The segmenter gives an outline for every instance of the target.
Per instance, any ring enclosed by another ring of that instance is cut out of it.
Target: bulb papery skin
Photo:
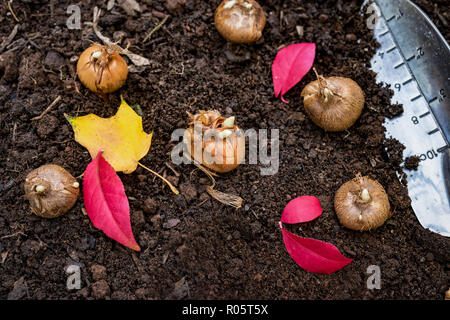
[[[88,48],[81,54],[77,64],[77,73],[80,80],[87,88],[96,93],[107,94],[115,91],[122,87],[126,81],[128,73],[128,68],[124,59],[117,53],[111,51],[105,47],[98,44],[95,44]]]
[[[333,132],[346,130],[354,124],[360,116],[365,103],[364,93],[357,83],[351,79],[340,77],[329,77],[311,82],[302,90],[301,95],[304,99],[304,106],[307,114],[315,124],[327,131]]]
[[[345,183],[339,188],[335,195],[334,202],[335,210],[341,224],[348,228],[353,230],[364,231],[371,230],[380,227],[392,214],[387,194],[382,186],[378,182],[367,177],[356,176],[358,177]]]
[[[79,184],[73,176],[63,168],[59,166],[51,164],[46,164],[30,172],[26,177],[24,186],[25,194],[30,203],[30,207],[36,215],[46,218],[56,218],[67,212],[76,202],[79,192]]]
[[[184,134],[183,140],[190,157],[204,166],[214,171],[221,173],[228,172],[236,168],[239,164],[243,162],[245,154],[245,139],[243,131],[239,129],[235,124],[233,128],[228,128],[223,125],[226,118],[221,116],[217,111],[212,110],[210,111],[202,111],[194,116],[191,116],[191,124]]]
[[[220,34],[229,41],[236,43],[250,43],[255,42],[260,39],[266,22],[266,18],[262,7],[254,0],[224,0],[218,7],[215,12],[215,25]]]

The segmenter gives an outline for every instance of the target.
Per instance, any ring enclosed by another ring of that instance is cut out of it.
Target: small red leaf
[[[350,259],[343,256],[335,246],[329,243],[313,239],[299,237],[282,228],[282,225],[280,221],[279,225],[282,232],[285,246],[289,254],[296,263],[308,272],[327,274],[332,273],[348,265],[354,259]]]
[[[313,220],[322,214],[323,211],[317,198],[313,196],[302,196],[294,199],[289,202],[286,206],[284,210],[281,218],[281,222],[291,224],[301,223]]]
[[[132,232],[130,220],[129,205],[122,182],[111,165],[102,157],[101,150],[87,167],[84,173],[83,184],[83,199],[87,214],[95,227],[103,231],[107,236],[136,251],[140,251],[140,247],[136,242]]]
[[[287,46],[279,51],[276,56],[272,66],[272,72],[275,96],[278,97],[281,93],[281,100],[286,103],[283,97],[283,95],[302,79],[311,68],[313,64],[315,56],[315,49],[316,47],[314,43],[299,43]]]

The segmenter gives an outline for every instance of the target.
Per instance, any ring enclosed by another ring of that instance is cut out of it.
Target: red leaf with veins
[[[284,100],[283,95],[299,82],[311,68],[313,64],[315,56],[315,49],[316,47],[314,43],[299,43],[290,45],[282,49],[278,52],[272,65],[272,72],[275,96],[278,97],[281,93],[281,100],[286,103],[288,102]]]
[[[107,236],[136,251],[140,251],[140,247],[136,242],[132,232],[130,220],[129,205],[122,182],[111,165],[102,157],[101,150],[87,167],[84,173],[83,184],[83,199],[87,214],[95,227],[103,231]]]
[[[281,218],[281,222],[291,224],[301,223],[313,220],[322,214],[322,209],[319,201],[316,197],[312,196],[302,196],[294,199],[289,202],[286,206],[284,210]]]
[[[329,243],[309,238],[304,238],[297,236],[282,228],[281,221],[279,224],[282,231],[284,243],[287,250],[290,255],[295,262],[304,269],[309,272],[327,274],[332,273],[342,268],[350,263],[354,259],[349,259],[343,256],[335,246]]]

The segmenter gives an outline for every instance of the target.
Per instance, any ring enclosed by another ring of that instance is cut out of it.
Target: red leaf
[[[322,214],[322,209],[319,201],[316,197],[312,196],[302,196],[294,199],[289,202],[286,206],[284,210],[281,218],[281,222],[291,224],[301,223],[313,220]]]
[[[103,231],[107,236],[136,251],[140,251],[140,247],[136,242],[133,235],[130,222],[129,205],[122,182],[111,165],[102,157],[101,150],[87,167],[84,173],[83,184],[83,196],[85,208],[88,215],[95,227]]]
[[[281,100],[286,103],[287,103],[282,96],[301,80],[311,68],[313,64],[315,56],[315,49],[316,47],[314,43],[299,43],[287,46],[279,51],[276,56],[272,66],[272,72],[275,96],[278,97],[281,93]]]
[[[284,243],[287,250],[290,255],[295,262],[304,269],[309,272],[328,274],[332,273],[342,268],[354,260],[344,257],[334,245],[321,241],[313,239],[299,237],[282,228],[282,225],[280,221],[279,226],[282,231]]]

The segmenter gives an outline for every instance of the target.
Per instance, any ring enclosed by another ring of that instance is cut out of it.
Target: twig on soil
[[[145,273],[145,271],[136,255],[133,251],[131,254],[133,262],[134,262],[140,274],[141,272],[141,274]]]
[[[145,37],[143,41],[144,43],[157,31],[165,24],[169,16],[170,15],[166,15],[162,21],[150,31],[148,35]]]
[[[170,170],[171,168],[171,170],[178,178],[180,175],[180,173],[173,168],[169,162],[165,162],[165,164]]]
[[[20,21],[15,14],[13,10],[11,5],[11,1],[8,1],[8,6],[9,10],[11,13],[14,19],[18,22],[20,22]]]
[[[76,179],[81,179],[84,175],[84,171],[83,173],[76,177]]]
[[[214,189],[215,184],[215,180],[213,176],[219,176],[206,168],[200,163],[194,159],[192,159],[195,166],[207,175],[210,180],[212,184],[211,186],[206,186],[206,190],[209,195],[218,201],[226,205],[232,206],[237,209],[241,208],[243,201],[241,197],[231,194],[221,192]]]
[[[137,163],[146,170],[150,172],[161,179],[162,180],[167,184],[175,195],[178,195],[179,193],[179,192],[169,181],[159,174],[152,170],[147,167],[139,162]]]
[[[54,15],[54,4],[55,0],[50,0],[50,14],[52,18]]]
[[[162,263],[163,265],[167,262],[170,252],[168,251],[166,252],[165,252],[162,258]]]
[[[58,96],[40,115],[31,119],[33,121],[42,119],[61,99],[61,96]]]
[[[94,7],[93,20],[92,24],[94,32],[97,36],[97,37],[101,39],[105,45],[121,54],[127,55],[127,57],[131,60],[134,65],[139,66],[143,66],[150,65],[150,61],[146,58],[139,55],[133,53],[127,49],[124,49],[115,43],[114,43],[107,37],[101,34],[98,28],[98,22],[101,15],[101,11],[98,7]]]
[[[2,43],[0,47],[0,53],[9,45],[16,35],[19,27],[19,25],[15,25],[15,26],[10,34]]]
[[[17,124],[15,121],[13,128],[12,136],[12,140],[13,144],[15,141],[15,137],[17,128]]]
[[[348,133],[344,136],[344,140],[345,139],[350,135],[350,133],[348,130],[344,130]]]
[[[78,95],[83,96],[80,91],[76,80],[77,74],[77,73],[74,68],[72,64],[69,64],[69,66],[71,70],[73,76],[73,80],[75,91]]]
[[[14,237],[20,235],[26,236],[25,235],[23,232],[19,231],[17,232],[16,233],[4,236],[3,235],[0,239],[4,239]]]
[[[6,260],[8,255],[8,251],[6,251],[1,254],[1,259],[0,264],[3,264]]]

